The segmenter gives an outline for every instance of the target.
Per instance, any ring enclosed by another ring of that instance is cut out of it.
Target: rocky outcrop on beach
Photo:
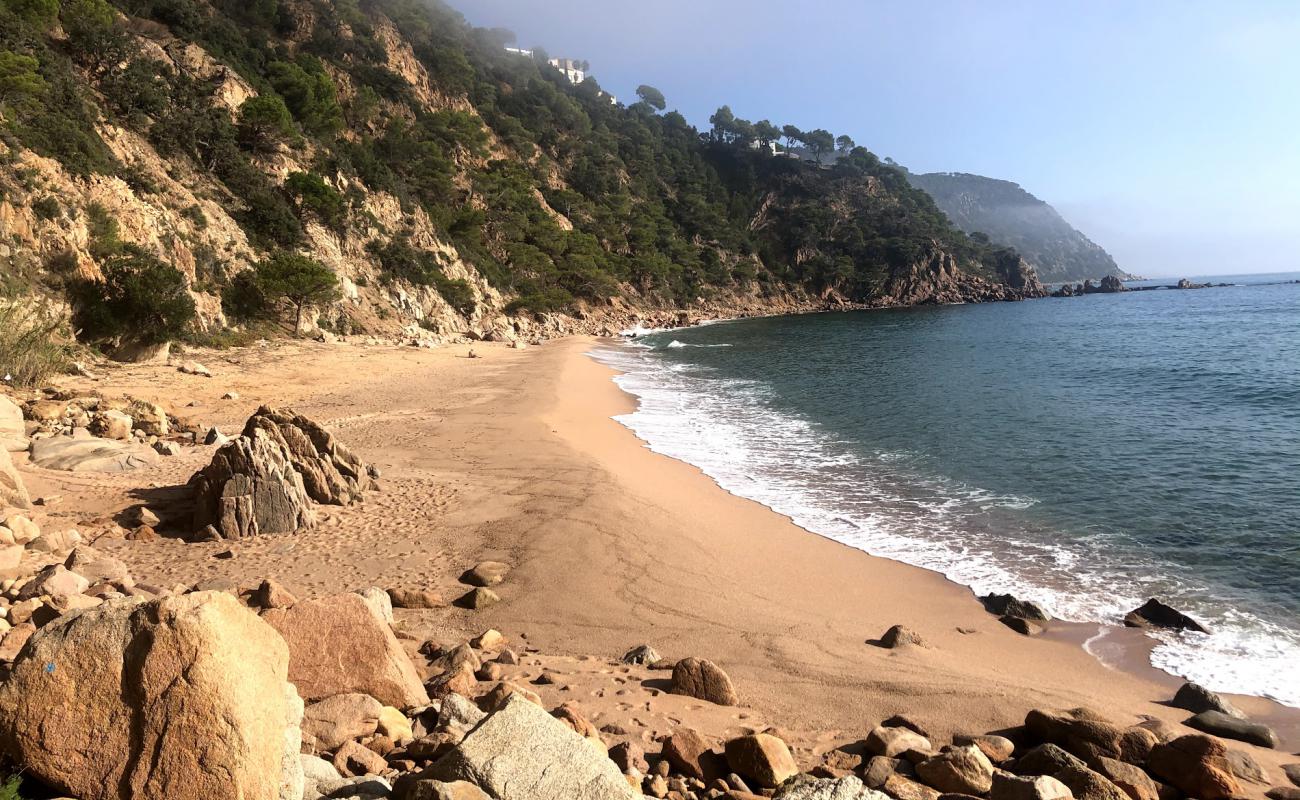
[[[247,421],[242,435],[219,448],[211,463],[191,479],[195,507],[192,526],[197,533],[210,527],[222,539],[236,539],[263,534],[289,533],[315,524],[311,504],[348,505],[360,499],[364,491],[373,485],[374,468],[366,465],[321,425],[296,413],[262,407]]]

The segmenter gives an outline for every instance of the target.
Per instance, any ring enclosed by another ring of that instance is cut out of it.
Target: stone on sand
[[[22,409],[7,396],[0,394],[0,449],[9,452],[22,452],[28,448],[29,442],[26,431]]]
[[[651,666],[660,661],[661,657],[654,648],[647,644],[642,644],[630,650],[621,657],[621,662],[625,664],[647,666]]]
[[[881,643],[885,648],[894,649],[911,645],[924,646],[924,641],[918,633],[911,629],[902,625],[894,625],[888,629],[881,638]]]
[[[1155,746],[1150,752],[1146,765],[1152,775],[1201,800],[1221,800],[1241,796],[1242,786],[1233,774],[1226,747],[1221,741],[1202,734],[1190,734]]]
[[[502,599],[489,588],[478,587],[466,593],[457,600],[457,605],[474,610],[482,610],[498,603]]]
[[[439,608],[445,605],[440,595],[434,590],[424,589],[390,588],[388,592],[393,608],[406,609],[426,609]]]
[[[275,580],[271,579],[266,579],[255,589],[250,597],[252,604],[262,609],[287,608],[295,604],[297,600],[295,596]]]
[[[996,764],[1003,762],[1011,758],[1014,752],[1015,746],[1011,740],[1001,736],[990,734],[972,736],[966,735],[955,735],[952,742],[957,746],[968,745],[974,745],[980,749],[990,761]]]
[[[1197,714],[1207,711],[1218,711],[1234,717],[1245,718],[1244,714],[1238,710],[1220,695],[1194,682],[1185,682],[1177,691],[1172,701],[1173,706]]]
[[[1093,765],[1098,773],[1108,779],[1132,800],[1160,800],[1160,786],[1140,767],[1110,758],[1100,757]]]
[[[377,587],[370,587],[354,592],[359,596],[363,598],[378,618],[386,624],[392,624],[394,620],[392,601],[387,591]]]
[[[670,691],[675,694],[686,695],[719,705],[728,706],[738,705],[739,700],[731,680],[725,672],[710,660],[689,657],[677,662],[673,670]]]
[[[777,800],[889,800],[886,795],[869,788],[856,776],[848,776],[840,778],[814,778],[807,776],[800,776],[781,787],[773,796]]]
[[[1184,722],[1186,726],[1214,735],[1246,742],[1261,747],[1273,749],[1278,746],[1278,737],[1272,729],[1260,723],[1255,723],[1214,710],[1199,713]]]
[[[461,581],[473,586],[484,587],[491,587],[501,583],[510,569],[509,565],[502,562],[492,561],[484,561],[477,564],[462,575]]]
[[[719,768],[710,742],[694,728],[679,726],[673,730],[671,734],[662,741],[662,757],[679,773],[695,779],[703,780],[725,771]]]
[[[772,735],[760,733],[728,740],[724,748],[726,761],[731,770],[762,788],[774,788],[782,784],[785,780],[798,773],[798,768],[790,751],[784,741]]]
[[[410,660],[389,627],[378,618],[364,599],[352,592],[317,600],[300,600],[289,608],[265,610],[261,617],[283,635],[290,652],[289,676],[305,700],[314,701],[338,694],[357,692],[368,694],[385,704],[403,708],[426,705],[429,699]]]
[[[99,412],[94,415],[90,429],[95,435],[105,439],[120,440],[128,440],[134,427],[134,419],[121,411],[111,409]]]
[[[1070,789],[1060,781],[1050,776],[1042,776],[1022,777],[999,771],[993,775],[989,796],[990,800],[1074,800]]]
[[[287,678],[288,651],[279,635],[227,594],[198,593],[139,603],[123,599],[56,620],[32,635],[7,682],[0,684],[0,749],[47,785],[84,800],[206,800],[218,797],[273,800],[301,795],[303,778],[298,753],[302,704]]]
[[[430,768],[423,777],[446,781],[464,780],[476,785],[497,800],[630,800],[636,796],[614,763],[607,756],[584,744],[583,738],[544,710],[521,697],[512,695],[494,712],[468,734],[462,742]]]
[[[865,742],[866,747],[872,754],[894,758],[909,750],[930,751],[932,747],[930,740],[908,728],[902,727],[890,727],[881,725],[869,732]]]
[[[90,586],[89,581],[84,577],[68,569],[63,564],[53,564],[42,569],[19,591],[17,599],[24,600],[44,595],[51,596],[81,594]]]
[[[85,437],[56,436],[34,441],[31,447],[32,465],[46,469],[76,472],[120,473],[134,471],[157,463],[159,455],[149,447],[131,442]]]
[[[1073,767],[1059,771],[1053,776],[1066,785],[1077,800],[1130,800],[1127,794],[1106,777],[1088,768]]]

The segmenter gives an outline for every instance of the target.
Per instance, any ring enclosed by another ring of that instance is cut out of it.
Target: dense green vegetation
[[[496,287],[513,299],[510,310],[553,310],[630,291],[650,300],[681,304],[756,281],[764,292],[793,288],[868,301],[891,275],[941,248],[958,256],[973,272],[994,278],[1001,253],[955,230],[926,194],[910,187],[903,173],[843,135],[741,119],[723,105],[703,133],[692,127],[654,86],[641,85],[631,107],[612,105],[593,78],[574,87],[537,52],[534,59],[503,51],[509,32],[474,29],[438,0],[75,0],[0,0],[0,136],[61,161],[71,172],[131,175],[113,158],[93,126],[96,110],[146,137],[164,157],[186,160],[225,186],[235,217],[260,249],[285,254],[303,243],[303,224],[315,220],[344,237],[367,227],[357,187],[394,194],[409,212],[421,207],[444,237]],[[150,59],[129,30],[162,25],[173,35],[197,43],[258,90],[232,114],[214,95],[217,84]],[[416,248],[397,230],[369,246],[385,278],[433,288],[464,314],[477,308],[472,288],[445,276],[434,254]],[[391,69],[378,29],[391,21],[429,76],[431,95]],[[225,300],[239,313],[258,309],[256,277],[228,286]],[[273,181],[264,161],[285,149],[310,169]],[[140,252],[105,254],[147,274],[155,274]],[[57,21],[68,38],[57,42],[47,35]],[[113,330],[108,320],[94,319],[96,329]]]
[[[286,311],[292,315],[294,332],[301,328],[303,312],[310,306],[324,306],[338,298],[338,281],[333,272],[323,265],[309,258],[295,253],[280,251],[255,265],[253,270],[240,273],[223,292],[223,305],[225,312],[234,318],[246,321],[275,317]]]

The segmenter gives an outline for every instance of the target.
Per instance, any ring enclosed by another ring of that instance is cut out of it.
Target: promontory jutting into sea
[[[0,800],[1300,800],[1300,161],[1299,6],[1260,3],[1052,3],[861,0],[570,3],[564,0],[0,0]]]

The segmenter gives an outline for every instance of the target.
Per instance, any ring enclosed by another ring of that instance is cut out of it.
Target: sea
[[[1042,603],[1057,619],[1119,625],[1125,613],[1155,596],[1203,622],[1210,634],[1155,632],[1152,665],[1219,691],[1256,695],[1300,708],[1300,282],[1297,274],[1205,276],[1193,280],[1232,285],[1194,290],[1167,289],[1030,301],[815,314],[721,322],[686,329],[630,332],[628,341],[598,349],[596,357],[618,370],[617,384],[640,400],[636,411],[618,418],[653,450],[698,467],[729,492],[760,502],[806,529],[872,554],[936,571],[978,593],[1006,592]],[[1129,286],[1173,284],[1156,280]]]

